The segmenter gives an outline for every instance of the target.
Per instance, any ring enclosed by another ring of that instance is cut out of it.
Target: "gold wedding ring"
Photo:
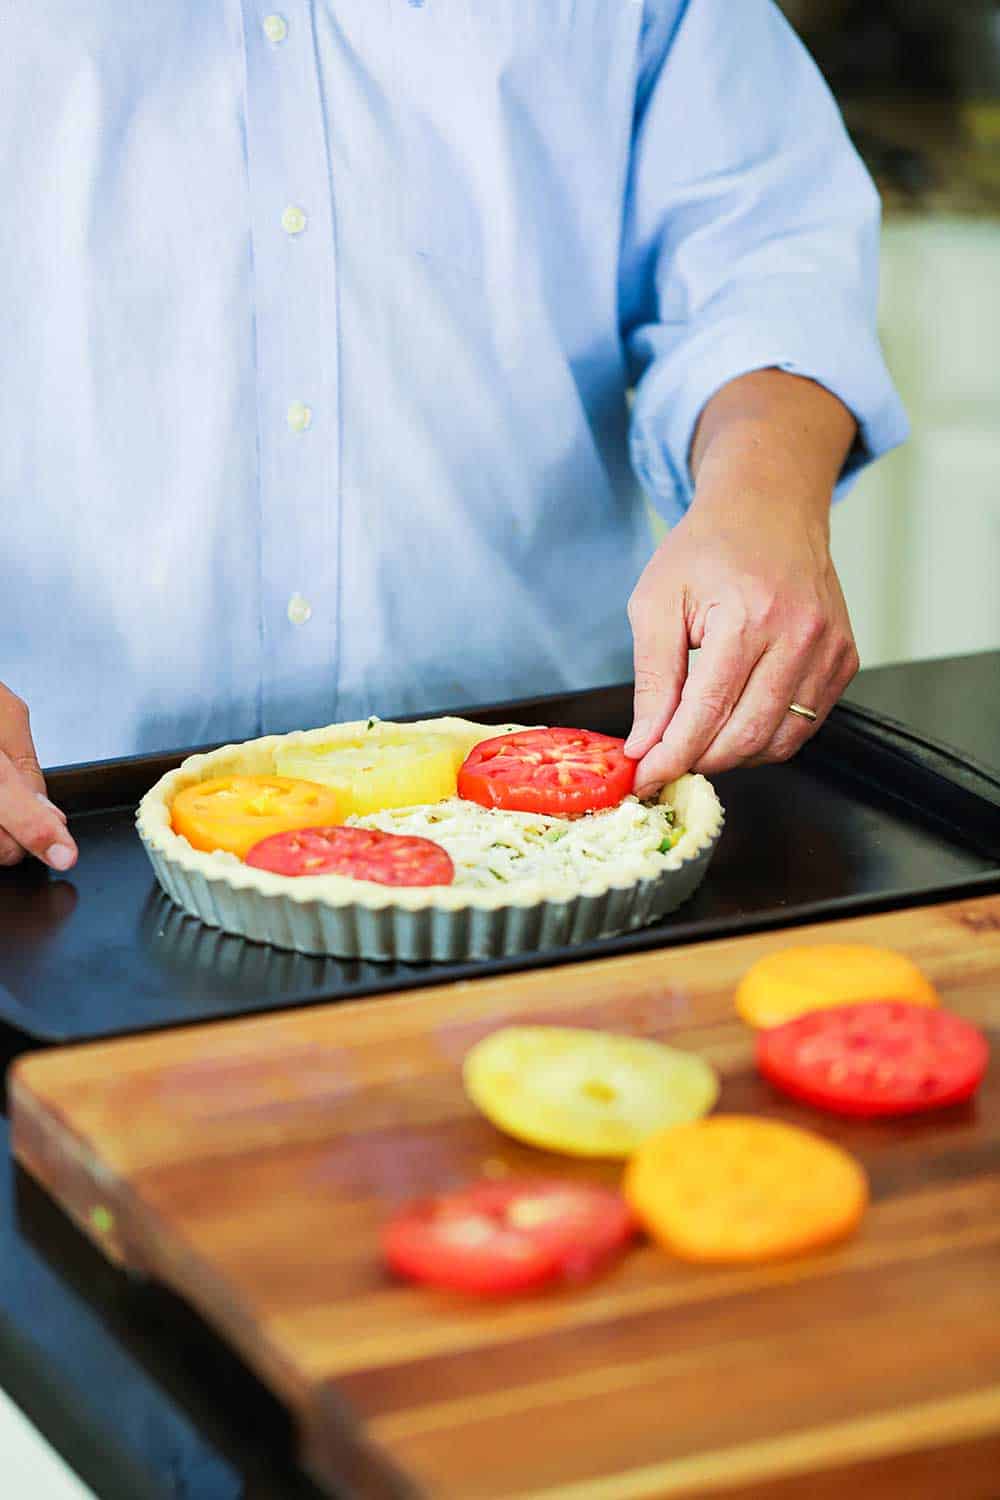
[[[816,721],[818,717],[817,713],[813,710],[796,702],[792,702],[789,707],[789,711],[810,721]]]

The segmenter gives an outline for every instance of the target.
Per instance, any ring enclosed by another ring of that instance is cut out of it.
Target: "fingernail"
[[[54,843],[45,850],[43,858],[50,867],[59,871],[65,871],[73,864],[75,856],[74,851],[64,844]]]
[[[37,792],[35,794],[37,800],[42,804],[58,815],[65,823],[67,820],[65,812],[55,804],[43,793]]]
[[[636,722],[632,728],[624,746],[624,751],[627,755],[638,751],[645,742],[650,732],[650,721],[643,719]]]

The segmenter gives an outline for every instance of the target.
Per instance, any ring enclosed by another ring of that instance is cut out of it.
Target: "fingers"
[[[4,754],[17,769],[28,784],[30,790],[45,793],[45,781],[39,765],[30,729],[28,707],[23,701],[0,684],[0,753]]]
[[[15,865],[23,859],[25,850],[5,832],[0,831],[0,867],[9,867]]]
[[[789,698],[817,712],[816,721],[810,721],[790,712],[785,715],[771,740],[754,759],[754,763],[780,762],[791,758],[820,727],[859,669],[859,656],[852,637],[836,636],[826,647],[819,661],[811,666]]]
[[[858,655],[848,627],[828,624],[816,613],[800,617],[796,628],[770,642],[718,606],[707,626],[698,662],[685,683],[680,703],[659,744],[654,744],[637,767],[635,793],[644,798],[690,769],[711,775],[738,765],[753,765],[788,759],[816,732],[858,669]],[[816,721],[789,712],[793,700],[815,709]]]
[[[25,852],[33,854],[55,870],[66,871],[76,862],[78,852],[64,818],[43,796],[32,790],[27,778],[8,756],[0,753],[0,828],[4,842],[0,846],[0,862],[12,864]]]
[[[800,617],[796,625],[770,641],[750,675],[738,704],[727,722],[693,768],[707,775],[753,761],[762,755],[777,736],[785,732],[790,704],[799,692],[826,632],[825,620],[818,612]],[[792,725],[809,733],[809,720],[792,715]]]
[[[13,865],[27,852],[35,855],[54,870],[65,871],[77,861],[78,849],[68,830],[66,816],[45,797],[45,784],[31,736],[27,709],[23,702],[5,688],[0,688],[0,865]]]
[[[656,788],[672,781],[696,765],[732,715],[765,645],[741,613],[716,605],[708,613],[697,662],[686,681],[679,704],[659,744],[653,747],[636,768],[636,795],[649,796]]]
[[[633,633],[635,690],[634,694],[633,725],[625,746],[625,753],[638,761],[654,745],[658,743],[679,704],[687,672],[688,658],[688,636],[682,600],[650,602],[637,590],[629,601],[628,612]]]

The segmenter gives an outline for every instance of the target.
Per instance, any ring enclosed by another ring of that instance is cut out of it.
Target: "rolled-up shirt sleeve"
[[[694,495],[688,455],[700,414],[713,395],[731,380],[757,369],[776,368],[814,380],[839,398],[858,422],[858,439],[842,473],[837,494],[843,494],[862,467],[906,439],[907,418],[885,364],[877,333],[880,202],[873,183],[848,138],[838,109],[813,61],[771,0],[652,0],[647,6],[622,247],[620,303],[632,384],[631,453],[634,468],[646,491],[668,520],[679,520]]]

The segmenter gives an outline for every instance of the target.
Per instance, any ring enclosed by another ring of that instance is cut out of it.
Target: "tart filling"
[[[455,797],[434,804],[389,810],[349,819],[349,824],[400,834],[416,835],[437,842],[450,856],[455,868],[454,886],[493,890],[497,885],[531,881],[540,893],[561,895],[571,886],[583,892],[592,885],[603,886],[607,873],[635,860],[662,860],[683,837],[683,828],[676,826],[674,808],[662,803],[643,803],[631,795],[614,808],[590,813],[572,819],[484,807]]]

